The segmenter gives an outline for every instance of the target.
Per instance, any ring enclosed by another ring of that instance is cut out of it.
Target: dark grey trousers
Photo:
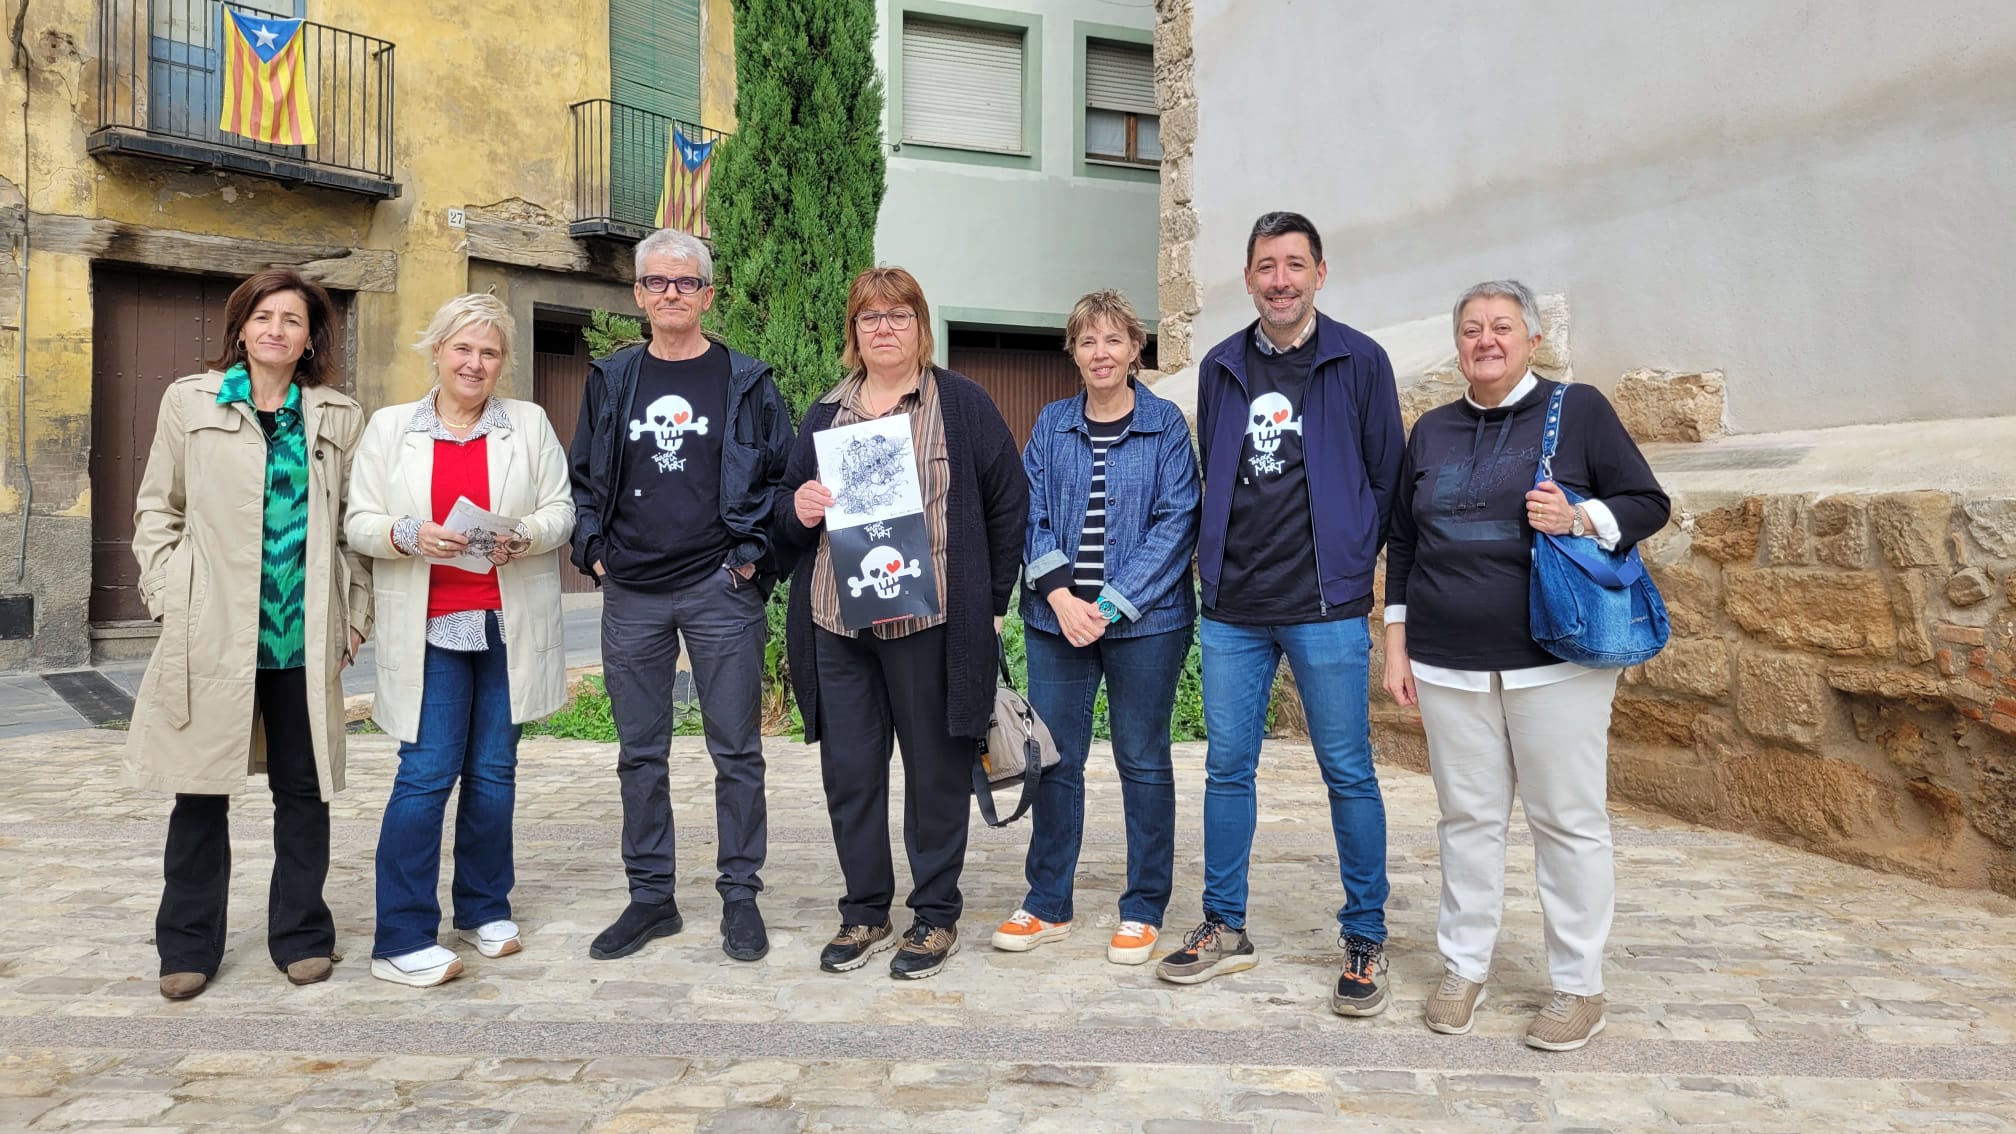
[[[667,751],[675,724],[673,694],[681,636],[689,650],[708,750],[714,763],[718,837],[716,888],[724,899],[753,898],[762,887],[758,874],[766,856],[767,822],[761,731],[761,675],[766,627],[763,596],[753,583],[733,579],[724,569],[687,588],[666,592],[636,590],[604,578],[601,626],[604,673],[619,741],[618,767],[624,815],[622,846],[631,899],[658,904],[674,895],[676,859]]]

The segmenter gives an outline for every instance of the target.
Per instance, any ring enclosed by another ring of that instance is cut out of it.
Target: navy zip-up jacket
[[[1372,592],[1376,561],[1391,516],[1405,445],[1395,378],[1387,352],[1367,336],[1318,312],[1312,377],[1302,409],[1304,453],[1319,582],[1319,610],[1361,599]],[[1199,367],[1196,418],[1204,481],[1198,547],[1201,594],[1206,608],[1216,606],[1232,502],[1252,400],[1245,376],[1245,352],[1258,320],[1213,347]]]

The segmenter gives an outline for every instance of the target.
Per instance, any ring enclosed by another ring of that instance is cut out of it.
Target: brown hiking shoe
[[[900,947],[890,966],[892,978],[903,980],[923,979],[938,973],[959,947],[957,927],[935,926],[917,920],[905,933]]]
[[[1447,971],[1439,988],[1427,1001],[1424,1014],[1427,1026],[1435,1032],[1453,1035],[1467,1034],[1473,1029],[1476,1006],[1483,1001],[1484,984],[1466,980],[1453,971]]]
[[[1579,1049],[1605,1027],[1603,996],[1580,996],[1556,991],[1550,1004],[1534,1019],[1524,1038],[1528,1046],[1549,1051],[1567,1051]]]
[[[894,947],[897,943],[892,924],[886,921],[879,925],[843,924],[820,955],[820,967],[826,972],[844,972],[862,967],[876,953]]]

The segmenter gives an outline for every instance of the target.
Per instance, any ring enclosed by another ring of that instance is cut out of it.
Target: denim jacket
[[[1198,528],[1199,475],[1188,426],[1176,405],[1134,382],[1135,410],[1128,430],[1106,453],[1106,583],[1102,592],[1124,616],[1106,632],[1113,637],[1142,636],[1187,628],[1195,619],[1195,599],[1189,574]],[[1092,453],[1082,394],[1043,407],[1023,454],[1030,486],[1029,521],[1025,537],[1023,598],[1019,607],[1026,625],[1051,633],[1062,633],[1053,609],[1033,588],[1043,575],[1075,560],[1091,487]]]

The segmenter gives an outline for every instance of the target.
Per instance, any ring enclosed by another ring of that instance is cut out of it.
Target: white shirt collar
[[[1499,408],[1515,405],[1537,386],[1539,378],[1529,369],[1527,373],[1500,404]],[[1472,407],[1481,411],[1488,410],[1472,398],[1466,385],[1465,400]]]

